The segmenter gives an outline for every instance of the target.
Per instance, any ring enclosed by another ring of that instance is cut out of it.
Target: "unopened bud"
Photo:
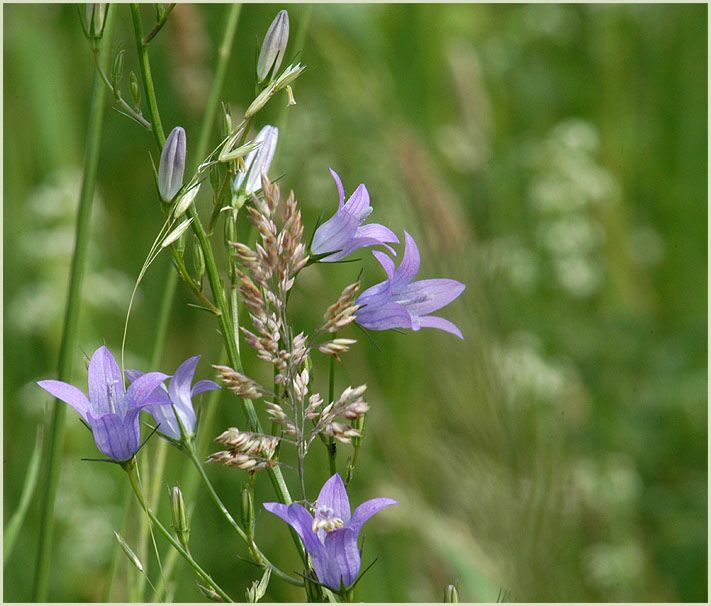
[[[245,167],[243,171],[238,172],[234,180],[233,187],[236,192],[242,189],[248,194],[252,194],[262,188],[262,176],[267,174],[271,165],[275,152],[278,140],[279,132],[276,126],[267,125],[262,128],[254,139],[254,143],[260,146],[256,149],[249,152],[244,161]]]
[[[459,603],[459,594],[458,590],[455,585],[451,584],[446,586],[444,596],[444,603]]]
[[[200,183],[189,188],[179,199],[174,210],[174,218],[177,219],[181,217],[188,209],[192,204],[200,188]]]
[[[111,75],[111,81],[114,95],[117,100],[121,100],[121,86],[123,78],[124,68],[124,61],[125,49],[121,49],[116,55],[114,59]]]
[[[143,573],[144,569],[142,564],[138,557],[135,553],[130,547],[122,536],[116,531],[113,532],[119,544],[126,555],[131,562],[136,568],[139,572]]]
[[[182,186],[185,166],[186,146],[186,137],[184,129],[178,126],[173,129],[166,140],[161,153],[158,175],[158,187],[160,195],[164,201],[169,201],[173,199]]]
[[[196,236],[194,236],[192,242],[192,254],[193,264],[198,282],[201,280],[204,275],[206,269],[203,251]]]
[[[141,100],[140,91],[137,77],[134,71],[131,71],[129,75],[130,85],[131,94],[135,109],[139,109]]]
[[[281,10],[276,16],[272,22],[264,38],[261,48],[257,64],[257,77],[259,82],[264,81],[270,73],[276,73],[281,65],[288,41],[289,35],[289,18],[286,10]]]
[[[188,517],[182,493],[178,486],[172,486],[169,490],[170,503],[173,523],[173,527],[180,542],[184,549],[188,550],[189,533],[190,533]]]
[[[247,533],[251,538],[254,534],[255,521],[254,512],[254,507],[252,491],[247,483],[243,483],[241,491],[241,516],[243,527]]]
[[[86,15],[87,29],[90,38],[96,39],[100,39],[103,33],[103,31],[107,9],[107,3],[90,3],[86,5]]]

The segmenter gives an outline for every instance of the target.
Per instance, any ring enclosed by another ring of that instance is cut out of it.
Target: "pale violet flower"
[[[100,451],[112,460],[118,462],[128,461],[137,451],[140,445],[139,412],[150,403],[152,394],[168,376],[159,372],[152,372],[144,374],[125,389],[119,366],[107,347],[101,346],[91,357],[88,369],[88,397],[78,388],[65,382],[54,380],[39,381],[38,385],[55,397],[70,405],[80,414],[91,430],[96,444]]]
[[[341,260],[356,250],[366,247],[375,246],[384,246],[394,253],[388,244],[400,242],[397,236],[389,229],[382,225],[374,223],[368,224],[362,224],[372,211],[369,194],[364,184],[360,184],[346,202],[344,188],[340,178],[336,172],[329,169],[337,185],[339,196],[339,204],[336,213],[317,228],[311,246],[311,254],[316,255],[327,255],[318,260],[325,262],[331,262]]]
[[[387,255],[379,251],[372,252],[387,273],[387,280],[368,288],[356,299],[355,304],[359,306],[356,312],[356,322],[365,328],[373,330],[385,330],[395,328],[405,328],[414,330],[429,327],[449,332],[463,339],[462,333],[456,325],[445,319],[430,314],[452,302],[464,291],[465,285],[455,280],[447,279],[432,279],[413,281],[419,271],[420,265],[420,255],[415,241],[409,233],[405,232],[405,250],[401,264],[396,268],[392,259]]]
[[[168,136],[162,149],[158,173],[158,186],[159,192],[163,200],[167,202],[173,199],[182,186],[185,167],[186,149],[186,136],[183,127],[175,127]]]
[[[289,18],[286,10],[281,10],[273,20],[265,36],[261,47],[257,65],[257,77],[259,82],[264,81],[270,73],[275,74],[281,65],[289,37]]]
[[[244,169],[237,172],[233,184],[234,191],[236,192],[242,189],[248,195],[256,192],[260,190],[262,186],[262,175],[267,175],[274,156],[278,140],[278,128],[274,126],[266,125],[259,132],[253,142],[260,143],[259,147],[248,153],[244,161]]]
[[[193,356],[182,363],[171,377],[167,388],[161,384],[150,396],[147,410],[153,417],[157,425],[159,432],[174,440],[181,440],[181,423],[188,436],[194,435],[197,419],[192,402],[192,397],[209,390],[220,389],[219,385],[210,380],[202,380],[192,385],[194,375],[200,356]],[[140,371],[127,369],[126,376],[132,384],[144,375]],[[176,417],[176,411],[180,421]]]
[[[348,589],[357,579],[361,564],[361,557],[357,542],[361,528],[368,519],[386,507],[398,504],[395,500],[387,498],[377,498],[366,501],[356,508],[351,516],[349,500],[342,479],[338,474],[334,474],[323,486],[316,502],[313,516],[302,504],[294,503],[288,506],[280,503],[264,503],[265,508],[292,526],[301,539],[308,554],[319,582],[333,590],[339,592],[343,588]]]

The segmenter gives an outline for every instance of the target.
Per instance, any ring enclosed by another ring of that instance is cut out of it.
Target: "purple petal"
[[[220,389],[220,386],[215,382],[211,380],[200,380],[193,386],[191,394],[193,396],[203,393],[207,391]]]
[[[394,291],[393,296],[396,301],[406,306],[409,312],[415,316],[420,316],[428,314],[445,306],[458,297],[465,290],[465,285],[455,280],[447,279],[428,279],[414,282]]]
[[[339,176],[333,169],[329,168],[329,171],[336,183],[338,191],[339,197],[339,209],[343,207],[345,196],[344,188],[341,180]]]
[[[400,304],[395,302],[384,300],[385,301],[370,300],[365,307],[361,308],[356,311],[356,322],[365,328],[373,330],[386,330],[394,328],[412,328],[412,319],[406,308]]]
[[[110,412],[125,412],[116,408],[123,406],[124,394],[124,388],[123,379],[118,365],[113,355],[106,346],[101,346],[95,351],[90,360],[88,371],[88,384],[89,398],[93,414],[97,415]]]
[[[357,219],[360,224],[372,211],[370,204],[369,194],[364,184],[360,184],[352,194],[343,207],[344,210]]]
[[[130,410],[125,417],[112,413],[105,414],[95,417],[88,413],[88,422],[91,427],[96,445],[100,451],[112,460],[120,462],[130,459],[138,450],[140,438],[140,430],[138,418],[139,410]]]
[[[158,428],[159,432],[173,439],[177,440],[181,440],[181,431],[180,426],[176,418],[172,403],[168,400],[168,404],[155,404],[151,405],[146,408],[153,418]],[[192,424],[189,419],[180,418],[188,434],[192,435],[194,431],[195,421],[195,417],[193,413]]]
[[[127,391],[126,396],[127,405],[129,409],[140,408],[151,404],[154,392],[169,376],[160,372],[149,372],[140,377],[130,385]]]
[[[124,373],[129,383],[131,383],[144,374],[144,373],[138,370],[132,369],[126,369]]]
[[[314,254],[337,253],[343,249],[350,241],[353,237],[359,226],[359,221],[353,216],[341,209],[333,216],[318,227],[314,235],[311,249]],[[330,258],[337,255],[332,255],[322,260],[338,260]]]
[[[37,382],[40,387],[56,398],[61,400],[72,407],[87,421],[87,414],[90,409],[90,403],[86,396],[81,390],[70,384],[61,381],[53,380],[45,380]]]
[[[262,128],[255,139],[255,141],[261,141],[260,147],[254,151],[255,155],[248,169],[249,175],[247,180],[246,193],[253,193],[261,189],[262,185],[262,176],[267,174],[272,162],[277,144],[278,138],[278,127],[267,125]]]
[[[388,228],[383,225],[376,223],[369,223],[359,227],[356,233],[356,238],[371,238],[383,243],[399,243],[399,238]]]
[[[393,288],[401,288],[413,280],[419,271],[420,265],[420,257],[418,248],[416,242],[409,233],[405,230],[405,240],[406,238],[405,250],[401,264],[396,270],[392,280],[393,284]]]
[[[356,508],[350,521],[348,527],[354,531],[356,535],[360,532],[362,525],[371,517],[386,507],[399,504],[398,501],[388,498],[374,498],[363,503]]]
[[[171,132],[166,140],[161,153],[158,175],[158,184],[160,195],[165,201],[169,201],[175,196],[182,186],[185,166],[186,142],[185,130],[181,127],[175,127]]]
[[[459,328],[453,323],[443,318],[432,316],[423,316],[416,319],[420,327],[425,328],[427,327],[434,328],[453,334],[463,340],[463,336]]]
[[[301,539],[308,553],[313,556],[317,557],[322,554],[323,547],[313,529],[313,518],[309,512],[300,504],[292,504],[288,506],[280,503],[264,503],[263,505],[267,510],[276,515],[293,527]]]
[[[339,591],[341,586],[341,580],[346,588],[350,587],[357,578],[361,564],[360,554],[357,545],[357,534],[351,527],[344,527],[328,533],[325,540],[325,547],[326,557],[330,565],[327,572],[327,578],[319,580],[335,591]]]
[[[316,508],[326,507],[332,509],[335,516],[341,519],[344,523],[348,523],[351,517],[349,500],[346,491],[345,486],[339,474],[336,473],[326,481],[321,490],[316,502]]]
[[[377,261],[378,261],[385,271],[388,277],[388,279],[392,279],[394,273],[395,267],[394,262],[390,256],[385,253],[376,250],[372,252]]]
[[[200,359],[200,355],[187,358],[176,370],[168,385],[168,392],[173,403],[177,405],[187,406],[192,408],[191,395],[191,386],[197,365]]]

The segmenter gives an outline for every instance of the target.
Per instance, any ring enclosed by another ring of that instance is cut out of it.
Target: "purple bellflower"
[[[368,288],[354,302],[360,306],[356,313],[356,322],[365,328],[373,330],[385,330],[393,328],[408,328],[416,331],[424,327],[436,328],[453,334],[463,340],[462,333],[456,325],[445,319],[429,314],[445,306],[458,297],[465,290],[465,285],[457,281],[449,279],[432,279],[413,281],[419,271],[420,265],[420,255],[415,241],[409,233],[405,232],[405,250],[401,264],[396,269],[392,259],[382,252],[374,251],[374,255],[386,271],[387,280]]]
[[[158,431],[168,437],[175,440],[181,440],[181,423],[188,436],[194,435],[197,418],[192,403],[192,397],[204,392],[221,388],[212,380],[201,380],[191,387],[196,367],[200,359],[199,355],[187,359],[179,366],[170,380],[167,388],[163,385],[158,386],[150,396],[147,410],[153,417],[158,427]],[[131,384],[140,379],[144,374],[136,370],[126,369],[126,375]]]
[[[88,397],[78,388],[65,382],[54,380],[39,381],[38,385],[55,397],[67,403],[77,411],[91,429],[96,445],[102,453],[115,462],[128,461],[137,451],[140,445],[139,412],[150,403],[151,395],[168,376],[159,372],[146,373],[133,383],[125,390],[122,376],[117,362],[107,347],[102,346],[93,353],[88,368]]]
[[[372,246],[384,246],[394,253],[388,243],[399,243],[397,236],[388,228],[380,224],[373,223],[364,225],[363,223],[373,210],[370,204],[369,194],[364,184],[360,184],[346,203],[344,188],[340,178],[334,170],[329,170],[337,185],[339,196],[339,205],[336,213],[316,229],[311,246],[311,252],[316,255],[324,255],[331,252],[320,261],[329,262],[339,261],[360,248]]]
[[[350,504],[342,479],[338,474],[334,474],[323,486],[316,502],[314,516],[300,504],[294,503],[288,506],[280,503],[264,503],[265,508],[292,526],[300,537],[310,557],[313,568],[320,583],[337,592],[344,588],[349,588],[357,579],[361,564],[361,558],[357,543],[358,536],[363,525],[367,520],[385,507],[398,504],[395,500],[387,498],[376,498],[362,503],[351,515]]]

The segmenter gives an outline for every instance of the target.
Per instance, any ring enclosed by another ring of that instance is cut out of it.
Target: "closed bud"
[[[234,180],[233,187],[235,191],[244,190],[246,194],[251,194],[262,188],[262,177],[268,174],[275,152],[278,140],[279,132],[277,127],[269,125],[265,125],[259,132],[255,138],[253,144],[259,144],[259,147],[249,152],[245,159],[245,167],[243,171],[238,172]]]
[[[169,489],[170,503],[173,523],[173,527],[180,542],[184,549],[188,550],[189,535],[190,531],[189,526],[189,521],[182,493],[178,486],[174,486]]]
[[[450,584],[446,586],[444,596],[444,603],[459,603],[460,599],[459,598],[459,593],[457,588],[454,584]]]
[[[253,537],[255,524],[253,495],[252,491],[248,483],[243,483],[241,491],[241,518],[243,527],[246,531],[249,537]]]
[[[289,18],[286,10],[281,10],[273,20],[264,38],[261,48],[257,64],[257,77],[259,82],[264,81],[270,73],[276,73],[281,65],[288,41],[289,35]]]
[[[191,187],[183,194],[181,196],[175,206],[174,213],[174,218],[177,219],[181,217],[191,206],[200,188],[200,183]]]
[[[178,126],[173,129],[165,142],[161,155],[158,176],[158,187],[160,195],[164,201],[169,201],[173,199],[182,186],[185,166],[186,146],[186,137],[184,129]]]
[[[138,557],[135,553],[130,547],[122,536],[116,531],[113,532],[119,544],[131,563],[134,565],[139,572],[143,573],[144,568],[141,562]]]
[[[114,59],[111,75],[111,81],[114,95],[117,100],[121,100],[121,86],[123,78],[124,68],[124,56],[126,51],[122,48],[116,55]]]
[[[103,31],[107,9],[107,3],[91,3],[86,5],[86,16],[87,30],[90,38],[96,39],[100,39],[103,33]]]
[[[205,272],[206,267],[203,253],[196,236],[193,236],[192,245],[192,255],[193,263],[197,278],[198,282],[200,282]]]
[[[173,243],[181,237],[189,227],[193,220],[194,219],[190,218],[184,221],[180,224],[165,238],[161,244],[161,247],[164,248],[168,246]]]
[[[129,75],[131,95],[134,104],[134,108],[138,110],[140,107],[141,98],[140,95],[140,91],[137,77],[134,71],[131,71]]]

